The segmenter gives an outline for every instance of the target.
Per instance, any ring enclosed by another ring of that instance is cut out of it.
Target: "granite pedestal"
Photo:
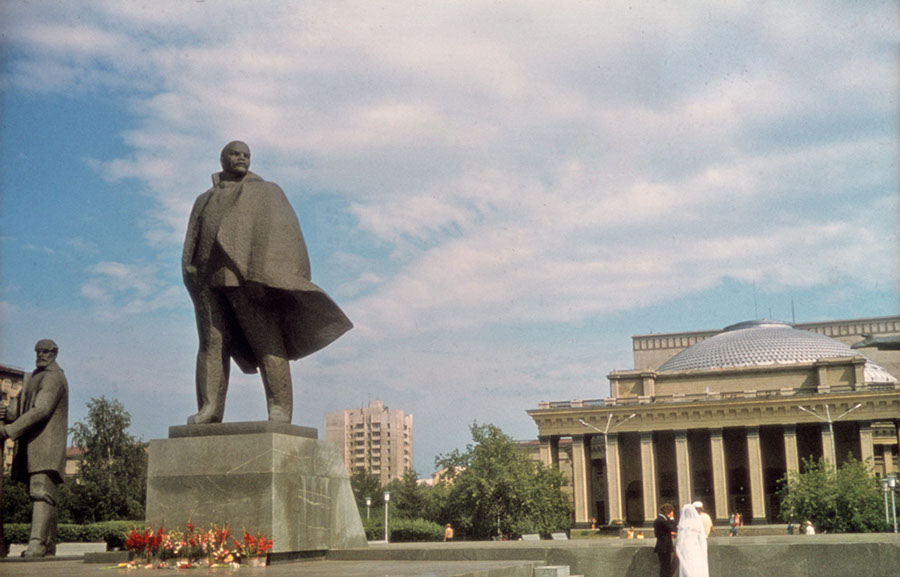
[[[198,527],[229,524],[235,534],[242,530],[259,531],[274,539],[273,553],[311,552],[366,546],[366,538],[341,455],[332,444],[317,440],[317,429],[281,423],[246,422],[179,426],[169,427],[169,439],[150,441],[147,500],[147,521],[152,527],[181,528],[189,521]]]

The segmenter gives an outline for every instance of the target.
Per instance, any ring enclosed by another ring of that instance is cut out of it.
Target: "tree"
[[[31,511],[32,507],[27,484],[12,479],[9,472],[4,472],[2,480],[3,486],[2,499],[0,499],[0,519],[4,523],[29,523],[31,519]]]
[[[816,530],[835,533],[887,531],[888,527],[885,521],[879,482],[866,465],[851,456],[838,471],[823,459],[817,461],[811,458],[804,461],[804,472],[790,472],[781,481],[782,486],[777,493],[781,506],[782,520],[800,522],[811,521]]]
[[[409,468],[401,478],[390,482],[384,489],[391,492],[391,500],[394,514],[399,518],[414,519],[425,518],[425,509],[426,499],[423,488],[419,486],[416,472]]]
[[[513,440],[494,425],[479,425],[474,422],[470,429],[474,443],[469,445],[464,453],[455,450],[446,456],[438,456],[435,466],[457,472],[451,478],[451,487],[446,512],[452,523],[471,537],[484,538],[495,536],[516,536],[526,533],[549,533],[564,530],[570,526],[571,508],[568,500],[561,490],[565,479],[557,470],[545,467],[517,448]]]
[[[144,504],[146,492],[147,466],[147,444],[128,434],[131,417],[118,400],[108,400],[102,396],[87,402],[88,414],[86,423],[77,422],[71,429],[74,446],[83,452],[75,484],[71,488],[69,515],[75,523],[84,523],[111,520],[135,520],[144,518]]]
[[[360,468],[353,471],[350,477],[350,484],[360,511],[366,511],[366,497],[371,498],[371,507],[375,508],[383,506],[383,492],[380,480],[380,477]]]

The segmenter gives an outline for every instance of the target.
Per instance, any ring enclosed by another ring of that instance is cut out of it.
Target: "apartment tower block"
[[[384,406],[382,400],[369,401],[368,407],[327,413],[325,421],[325,440],[337,444],[343,455],[348,474],[361,469],[380,477],[382,485],[401,477],[407,469],[412,469],[412,443],[413,417],[401,410],[394,410]]]

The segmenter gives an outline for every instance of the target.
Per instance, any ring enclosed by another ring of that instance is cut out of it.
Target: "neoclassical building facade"
[[[601,524],[619,520],[636,525],[653,523],[659,503],[685,504],[700,499],[717,523],[726,523],[732,512],[741,512],[746,523],[778,522],[776,491],[785,472],[800,470],[806,457],[822,458],[839,464],[851,456],[869,462],[878,475],[899,471],[900,386],[896,374],[899,351],[873,348],[851,349],[868,336],[895,338],[900,332],[899,316],[798,325],[769,321],[751,321],[716,331],[634,336],[635,369],[609,373],[610,397],[604,399],[543,402],[529,414],[537,425],[541,460],[549,466],[560,466],[560,446],[571,453],[562,462],[570,466],[576,526],[585,526],[595,517]]]

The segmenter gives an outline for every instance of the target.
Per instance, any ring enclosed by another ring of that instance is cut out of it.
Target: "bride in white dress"
[[[707,550],[707,540],[703,526],[702,520],[693,505],[688,504],[683,506],[680,517],[677,530],[676,552],[679,562],[679,577],[709,577]]]

